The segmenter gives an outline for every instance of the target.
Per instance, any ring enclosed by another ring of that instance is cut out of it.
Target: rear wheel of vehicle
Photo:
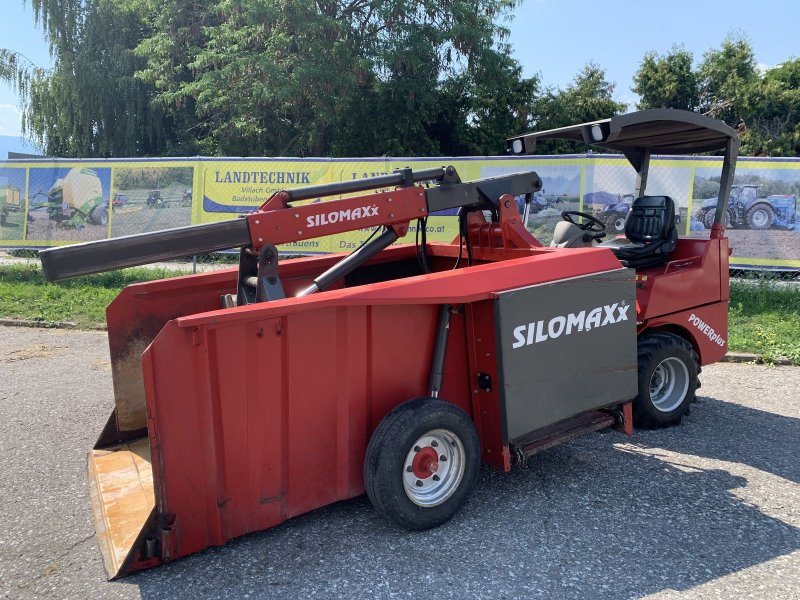
[[[705,228],[710,230],[712,228],[715,214],[713,210],[707,210],[703,215],[703,223]]]
[[[772,226],[774,219],[774,211],[771,206],[764,204],[760,204],[751,208],[747,213],[747,223],[750,228],[756,230],[765,230]]]
[[[633,403],[634,422],[637,426],[653,428],[664,427],[679,424],[683,416],[688,410],[698,386],[699,360],[696,352],[689,342],[675,335],[664,333],[653,333],[642,336],[638,343],[638,394]]]
[[[92,211],[91,215],[92,221],[96,224],[104,226],[108,224],[108,210],[102,206],[98,206]]]
[[[377,510],[403,527],[413,530],[423,530],[438,526],[452,517],[467,498],[475,484],[480,466],[480,446],[477,433],[470,417],[461,409],[450,403],[431,398],[417,398],[403,403],[392,411],[380,422],[369,442],[364,463],[364,479],[367,495]]]
[[[624,231],[625,227],[625,216],[619,213],[616,213],[611,223],[611,227],[614,232],[620,233]]]

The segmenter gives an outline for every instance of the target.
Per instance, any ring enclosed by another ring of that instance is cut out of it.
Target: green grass
[[[105,309],[124,286],[139,282],[185,274],[177,272],[148,268],[135,268],[84,277],[57,283],[49,283],[44,280],[40,266],[36,264],[12,265],[0,265],[0,318],[35,320],[45,323],[72,322],[85,330],[105,327]]]
[[[750,352],[762,355],[767,363],[779,358],[788,358],[795,364],[800,364],[800,284],[782,285],[764,279],[751,281],[732,281],[730,292],[729,333],[729,348],[735,351]]]
[[[55,284],[45,282],[38,263],[20,265],[0,265],[0,318],[29,319],[48,323],[57,322],[74,322],[79,328],[102,328],[105,324],[105,308],[126,284],[180,275],[185,273],[148,268],[134,268],[80,278]],[[758,353],[770,363],[778,358],[787,358],[800,365],[800,285],[782,286],[768,280],[739,281],[734,279],[731,284],[731,294],[729,328],[729,348],[733,351]]]

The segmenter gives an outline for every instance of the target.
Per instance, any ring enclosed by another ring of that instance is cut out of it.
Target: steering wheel
[[[595,240],[605,237],[606,233],[606,225],[599,219],[589,214],[577,211],[564,211],[560,214],[563,220],[578,227],[582,230],[586,232],[586,235]],[[587,221],[581,225],[573,219],[573,217],[581,217]]]

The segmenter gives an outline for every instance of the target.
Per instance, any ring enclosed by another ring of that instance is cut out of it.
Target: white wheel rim
[[[765,211],[759,209],[754,212],[752,216],[752,220],[754,225],[760,227],[765,226],[768,220],[767,216]]]
[[[653,372],[650,382],[650,399],[656,409],[665,413],[675,410],[683,401],[688,391],[689,385],[689,376],[688,369],[683,361],[675,357],[669,357],[658,364]]]
[[[448,500],[458,488],[463,478],[465,468],[466,456],[463,444],[456,434],[446,429],[436,429],[426,433],[416,440],[409,451],[403,464],[403,483],[406,494],[411,501],[418,506],[427,508],[437,506]]]
[[[624,230],[625,223],[625,219],[623,218],[617,218],[614,223],[614,227],[616,231],[620,231]]]

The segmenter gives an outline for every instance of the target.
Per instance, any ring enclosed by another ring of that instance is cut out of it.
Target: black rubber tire
[[[705,228],[710,230],[712,228],[715,214],[715,210],[708,210],[703,213],[703,224]]]
[[[0,225],[4,225],[6,222],[6,217],[5,213],[0,213]]]
[[[774,210],[769,204],[760,203],[748,210],[746,217],[748,228],[755,230],[765,230],[770,228],[774,222]],[[755,222],[754,216],[760,212],[765,213],[765,222]]]
[[[734,229],[741,226],[741,224],[738,219],[736,211],[732,209],[728,209],[727,214],[726,227],[731,228],[729,229]]]
[[[695,393],[699,385],[698,375],[700,370],[698,356],[691,344],[683,338],[672,334],[659,332],[642,335],[638,341],[638,394],[633,403],[634,424],[638,427],[651,428],[667,427],[679,424],[695,398]],[[686,366],[688,377],[688,385],[684,397],[674,409],[666,411],[660,409],[652,402],[650,384],[655,370],[666,358],[676,358]]]
[[[108,210],[103,206],[98,206],[91,212],[91,219],[95,224],[104,226],[108,224]]]
[[[426,530],[440,525],[450,519],[458,510],[471,492],[476,482],[481,462],[481,456],[479,439],[471,418],[462,409],[448,402],[431,398],[414,398],[396,407],[381,421],[371,437],[367,449],[364,464],[364,481],[367,495],[377,511],[391,519],[404,528],[412,530]],[[428,432],[440,428],[448,429],[460,439],[465,451],[465,467],[461,481],[450,497],[438,506],[422,507],[414,503],[406,493],[403,483],[404,462],[415,441]]]

